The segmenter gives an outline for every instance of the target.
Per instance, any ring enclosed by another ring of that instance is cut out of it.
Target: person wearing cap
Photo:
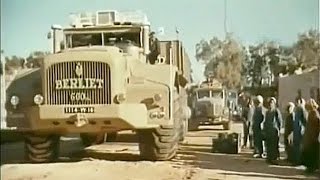
[[[317,169],[319,168],[319,147],[318,138],[320,126],[320,116],[318,111],[316,110],[320,107],[319,106],[314,99],[310,99],[306,105],[306,109],[308,110],[308,117],[304,136],[303,136],[302,157],[302,164],[306,166],[307,168],[307,172],[313,172]]]
[[[267,158],[267,162],[273,164],[277,164],[276,160],[278,159],[280,155],[279,150],[279,142],[280,130],[282,126],[282,118],[280,110],[276,107],[276,99],[273,97],[269,99],[268,105],[268,109],[266,113],[264,124],[264,130],[266,135],[266,144]]]
[[[293,141],[294,119],[294,111],[295,105],[293,102],[289,102],[286,109],[287,113],[287,115],[284,124],[284,138],[285,150],[287,155],[287,159],[290,163],[294,163],[293,146]]]
[[[254,153],[253,157],[257,158],[261,158],[264,151],[263,150],[263,137],[261,125],[264,120],[265,116],[265,109],[263,106],[263,97],[260,95],[258,95],[255,100],[255,107],[253,115],[252,127],[254,146]]]

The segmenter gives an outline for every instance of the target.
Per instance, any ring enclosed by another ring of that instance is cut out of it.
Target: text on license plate
[[[64,110],[65,113],[94,113],[95,110],[94,107],[65,107]]]

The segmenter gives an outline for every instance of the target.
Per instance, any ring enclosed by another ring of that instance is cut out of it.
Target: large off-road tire
[[[93,145],[100,144],[104,143],[104,138],[105,134],[103,133],[82,133],[81,132],[80,137],[82,141],[82,144],[86,147]]]
[[[188,119],[188,131],[194,131],[198,130],[199,124],[199,123],[195,118],[192,118]]]
[[[115,142],[117,137],[117,132],[113,132],[111,133],[107,133],[106,142]]]
[[[154,129],[150,129],[140,130],[138,131],[139,143],[139,148],[142,159],[147,160],[156,161],[169,160],[173,158],[176,154],[176,152],[178,148],[178,139],[179,133],[171,126],[161,126],[161,127]]]
[[[25,157],[28,162],[37,163],[41,163],[52,162],[59,158],[59,144],[60,136],[56,135],[43,135],[27,134],[25,137]]]

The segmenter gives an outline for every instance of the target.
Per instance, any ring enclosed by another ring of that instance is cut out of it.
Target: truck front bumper
[[[130,129],[140,129],[157,127],[158,126],[148,122],[148,112],[144,104],[119,104],[115,105],[89,105],[85,107],[82,105],[72,105],[68,106],[56,105],[44,105],[27,108],[22,112],[17,113],[9,112],[7,116],[7,125],[10,127],[17,127],[18,130],[52,130],[57,131],[57,130],[76,133],[77,132],[116,131]],[[79,110],[82,108],[90,108],[90,113],[86,110],[82,112],[75,112],[75,108]]]
[[[217,115],[213,116],[197,116],[192,118],[194,119],[200,123],[200,124],[204,124],[217,125],[223,124],[229,121],[229,118],[226,116],[220,115]]]

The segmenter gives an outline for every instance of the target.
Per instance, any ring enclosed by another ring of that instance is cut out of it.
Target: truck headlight
[[[13,106],[17,106],[18,105],[20,100],[19,101],[19,97],[14,95],[14,96],[11,97],[10,102]]]
[[[158,112],[151,112],[149,115],[150,118],[153,119],[157,118],[158,114]]]
[[[123,103],[126,99],[126,97],[124,93],[121,93],[117,95],[116,98],[117,102],[119,103]]]
[[[162,99],[162,95],[160,94],[155,94],[154,97],[154,101],[158,102],[159,101]]]
[[[38,105],[42,104],[44,99],[42,95],[38,94],[34,96],[34,103]]]
[[[165,112],[160,112],[157,114],[157,118],[160,119],[164,117],[165,116]]]
[[[202,112],[199,110],[197,110],[196,113],[196,115],[201,115]]]

